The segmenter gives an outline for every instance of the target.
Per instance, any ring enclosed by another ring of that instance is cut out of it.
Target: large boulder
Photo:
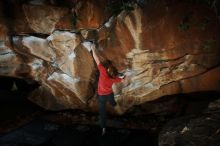
[[[34,91],[30,99],[45,108],[56,110],[72,108],[79,108],[93,111],[97,110],[96,92],[97,82],[97,71],[91,54],[89,51],[89,41],[96,41],[98,44],[98,52],[101,60],[106,59],[111,59],[119,71],[127,75],[126,80],[122,83],[114,85],[114,90],[117,102],[126,110],[133,106],[157,99],[165,95],[169,95],[181,93],[188,93],[200,91],[219,91],[220,71],[219,65],[220,61],[219,55],[220,39],[220,23],[213,10],[206,6],[198,3],[194,4],[190,4],[176,1],[169,2],[159,1],[150,1],[141,5],[129,5],[132,9],[127,9],[123,2],[119,7],[121,11],[116,15],[112,13],[106,12],[106,8],[111,9],[110,5],[104,0],[96,1],[92,0],[84,1],[73,0],[69,1],[65,1],[68,5],[49,4],[44,1],[38,4],[32,2],[26,3],[15,1],[18,5],[14,5],[16,12],[20,9],[21,13],[12,13],[9,19],[5,13],[1,13],[0,26],[2,29],[0,31],[1,42],[0,51],[0,75],[22,78],[30,78],[37,81],[41,85],[39,89]],[[116,7],[112,7],[113,12]]]
[[[126,107],[128,107],[148,101],[154,100],[164,95],[169,95],[179,93],[186,93],[198,91],[219,90],[218,82],[220,77],[218,75],[219,69],[218,65],[220,61],[219,56],[220,51],[219,50],[219,22],[216,18],[214,13],[207,7],[203,5],[188,5],[184,3],[177,3],[174,5],[170,5],[163,3],[151,2],[143,7],[137,7],[131,12],[124,11],[117,17],[113,27],[111,28],[114,30],[107,38],[100,41],[100,50],[108,59],[113,60],[117,67],[126,73],[130,75],[128,86],[122,88],[122,92],[118,98],[121,103]],[[210,85],[205,85],[205,81],[207,84],[210,83]],[[206,78],[211,79],[208,82]]]

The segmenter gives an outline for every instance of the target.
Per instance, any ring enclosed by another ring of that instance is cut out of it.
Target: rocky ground
[[[26,99],[27,94],[21,92],[16,91],[12,92],[0,92],[5,98],[1,97],[1,109],[0,116],[1,120],[0,125],[0,145],[23,145],[53,145],[57,146],[72,145],[95,145],[125,145],[129,146],[138,145],[148,145],[155,146],[159,144],[160,146],[191,145],[199,145],[203,146],[210,145],[218,145],[219,141],[218,137],[220,132],[219,117],[219,100],[215,101],[219,94],[214,92],[186,95],[180,95],[164,97],[159,100],[147,103],[133,108],[125,114],[120,116],[110,115],[109,113],[107,134],[105,136],[101,136],[101,132],[98,123],[98,114],[85,112],[80,110],[68,110],[55,112],[42,109]],[[195,97],[200,95],[200,97]]]
[[[168,122],[163,128],[159,135],[159,146],[212,146],[219,146],[220,144],[220,138],[219,140],[220,134],[220,99],[209,104],[208,108],[200,114],[198,115],[185,116],[183,117],[174,119]]]
[[[131,146],[138,145],[142,146],[147,145],[154,145],[153,143],[155,138],[146,131],[144,130],[136,130],[117,128],[108,128],[106,135],[102,136],[101,135],[99,126],[80,125],[82,124],[76,125],[65,125],[57,124],[42,120],[34,120],[28,124],[5,135],[0,137],[0,144],[27,145],[45,145],[64,146],[68,146],[72,145],[79,146],[90,146],[107,145],[111,146],[116,145],[126,145]]]

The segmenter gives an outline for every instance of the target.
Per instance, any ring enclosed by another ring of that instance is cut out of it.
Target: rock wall
[[[32,0],[24,2],[14,1],[4,1],[0,2],[0,73],[1,76],[9,76],[26,79],[32,79],[40,83],[41,86],[30,95],[29,99],[41,106],[47,109],[55,110],[80,108],[84,110],[97,111],[96,91],[97,83],[97,69],[89,49],[90,41],[96,41],[98,44],[98,52],[102,60],[106,58],[112,60],[119,71],[127,75],[127,79],[123,82],[113,86],[117,102],[125,111],[133,106],[157,99],[165,95],[170,95],[180,93],[187,93],[201,91],[220,91],[220,70],[219,66],[220,60],[219,56],[220,52],[220,21],[216,16],[214,10],[204,4],[173,1],[146,1],[140,4],[130,3],[129,8],[121,6],[120,12],[115,14],[112,6],[111,12],[106,10],[111,6],[107,0],[101,0],[97,1],[93,0],[80,1],[76,0],[54,1],[38,1]]]

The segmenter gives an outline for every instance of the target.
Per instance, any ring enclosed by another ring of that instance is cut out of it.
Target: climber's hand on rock
[[[93,52],[96,48],[96,47],[94,43],[91,45],[92,50]]]
[[[129,78],[126,74],[122,80],[123,86],[128,86],[130,81],[129,82]]]

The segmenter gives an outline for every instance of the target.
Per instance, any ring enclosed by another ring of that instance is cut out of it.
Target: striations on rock
[[[97,1],[93,0],[81,1],[68,1],[71,5],[59,7],[52,4],[48,5],[45,3],[37,4],[20,2],[16,7],[16,11],[21,10],[20,14],[14,14],[15,20],[9,26],[10,19],[5,14],[1,14],[0,25],[0,75],[24,78],[32,78],[41,84],[41,87],[35,91],[29,99],[47,109],[59,110],[61,109],[78,108],[93,111],[97,110],[96,92],[97,82],[97,70],[90,52],[84,43],[94,41],[98,43],[98,52],[101,56],[101,59],[111,59],[119,71],[127,75],[126,80],[122,83],[115,85],[114,89],[117,101],[125,110],[125,111],[133,106],[157,99],[165,95],[169,95],[181,93],[187,93],[199,91],[220,91],[219,65],[220,61],[220,42],[220,21],[216,18],[213,10],[199,3],[190,5],[188,3],[173,1],[169,3],[163,2],[152,1],[141,6],[135,4],[132,11],[123,10],[117,15],[111,16],[105,10],[108,3],[104,0]]]

